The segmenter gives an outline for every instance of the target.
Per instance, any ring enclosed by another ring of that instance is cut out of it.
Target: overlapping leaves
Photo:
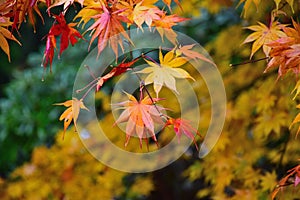
[[[282,30],[285,26],[281,24],[277,21],[271,21],[268,27],[264,24],[260,22],[257,23],[260,25],[255,25],[247,27],[247,28],[255,32],[251,34],[244,40],[243,44],[253,42],[252,47],[250,59],[262,46],[264,52],[266,56],[269,56],[269,51],[270,53],[271,47],[267,45],[271,42],[276,40],[282,37],[285,37],[286,35]]]

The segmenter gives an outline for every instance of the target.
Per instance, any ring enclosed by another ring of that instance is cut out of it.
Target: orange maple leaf
[[[142,24],[145,23],[147,24],[150,29],[151,26],[153,21],[156,20],[161,20],[161,17],[160,17],[164,12],[156,7],[155,5],[154,7],[144,6],[142,3],[144,2],[140,2],[134,7],[133,14],[133,20],[137,26],[141,29],[142,29]]]
[[[114,125],[120,123],[127,122],[126,129],[126,137],[125,146],[127,146],[129,142],[130,137],[134,135],[138,135],[140,142],[140,146],[142,149],[142,139],[147,139],[147,135],[151,136],[156,143],[157,141],[154,130],[154,123],[163,124],[164,123],[161,117],[161,112],[165,108],[153,104],[161,99],[155,98],[149,98],[147,95],[144,99],[140,98],[139,102],[136,99],[133,95],[127,93],[126,94],[129,100],[116,104],[117,106],[121,106],[120,109],[125,109],[121,114],[114,124]]]
[[[61,115],[59,119],[60,121],[64,120],[64,130],[63,139],[67,129],[72,121],[72,119],[75,126],[75,129],[77,129],[77,124],[76,124],[80,111],[80,109],[83,109],[88,110],[83,103],[83,101],[75,98],[71,99],[73,100],[69,100],[62,103],[57,103],[53,105],[62,105],[68,108],[61,114]]]
[[[271,48],[270,55],[269,55],[271,59],[270,60],[265,71],[266,72],[270,69],[275,67],[279,67],[278,70],[278,78],[284,75],[289,71],[292,70],[295,74],[299,74],[300,72],[300,57],[299,59],[300,53],[300,25],[293,20],[293,27],[295,28],[289,27],[284,27],[283,30],[286,35],[286,36],[280,38],[267,44],[267,46]]]
[[[13,10],[11,10],[13,13],[13,22],[14,20],[12,27],[14,29],[19,29],[22,23],[25,22],[26,22],[26,17],[28,16],[29,21],[33,27],[35,32],[35,24],[36,22],[35,13],[40,17],[43,22],[43,17],[38,7],[38,1],[36,0],[17,0],[13,5]],[[7,1],[10,2],[12,1]]]
[[[176,44],[177,39],[176,41],[177,34],[173,31],[172,27],[176,25],[177,25],[177,23],[189,20],[189,18],[182,18],[175,14],[171,15],[167,15],[165,12],[161,17],[160,20],[158,20],[153,23],[156,28],[162,39],[163,39],[165,35],[167,39],[174,44]]]
[[[90,19],[94,19],[96,21],[86,30],[91,32],[92,36],[90,42],[90,46],[97,37],[99,42],[97,43],[98,51],[98,56],[104,49],[109,43],[117,59],[118,55],[118,45],[122,50],[124,49],[123,44],[123,40],[122,35],[128,42],[132,43],[128,35],[125,31],[121,23],[128,21],[125,17],[120,14],[125,11],[116,8],[116,4],[109,4],[105,1],[101,1],[96,3],[100,4],[95,6],[96,2],[90,6],[84,7],[78,14],[75,18],[81,17],[81,22],[83,21],[85,25]]]
[[[170,11],[172,10],[171,7],[172,0],[164,0],[163,1],[168,7]],[[182,10],[183,10],[181,5],[179,1],[180,0],[173,0],[180,8]]]

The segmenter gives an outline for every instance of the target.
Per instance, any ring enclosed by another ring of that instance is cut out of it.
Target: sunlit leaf
[[[178,139],[178,144],[180,141],[181,135],[183,134],[185,135],[193,141],[197,150],[198,150],[198,148],[197,144],[195,140],[195,136],[199,135],[202,139],[202,137],[196,128],[195,128],[191,125],[190,121],[183,119],[179,118],[175,119],[171,118],[169,119],[168,119],[165,125],[165,126],[169,126],[169,125],[173,126],[175,132]]]
[[[127,122],[126,129],[126,137],[125,146],[127,146],[129,142],[130,137],[135,135],[139,137],[140,142],[140,146],[142,149],[142,141],[143,139],[147,140],[148,136],[151,136],[156,143],[157,141],[154,130],[154,123],[164,124],[161,116],[161,112],[164,108],[153,104],[161,99],[155,98],[151,98],[147,96],[145,98],[141,98],[138,102],[135,97],[130,94],[126,93],[129,100],[116,104],[119,108],[124,109],[124,110],[116,121],[115,124]]]
[[[10,60],[10,50],[9,45],[7,40],[12,40],[16,42],[20,45],[22,45],[21,44],[7,28],[8,25],[12,25],[12,21],[11,23],[8,18],[2,18],[2,20],[4,21],[0,22],[0,48],[7,54],[9,62]]]
[[[187,63],[188,59],[184,57],[180,56],[177,56],[173,51],[169,51],[164,57],[160,49],[159,53],[159,57],[160,63],[156,63],[147,59],[145,59],[149,66],[140,71],[136,72],[139,73],[143,73],[148,74],[148,75],[145,80],[145,85],[154,83],[153,84],[154,89],[158,97],[158,95],[163,86],[164,85],[170,89],[178,93],[178,92],[176,88],[176,82],[175,78],[183,79],[187,79],[188,78],[194,80],[190,74],[184,70],[180,68],[179,67]]]
[[[84,0],[56,0],[51,4],[52,5],[47,8],[50,9],[57,6],[63,5],[63,8],[66,13],[67,8],[75,2],[78,2],[82,7],[83,5]]]
[[[68,108],[61,114],[61,115],[59,119],[60,121],[64,120],[64,132],[63,137],[64,139],[64,135],[71,122],[73,121],[75,128],[77,127],[76,123],[80,112],[80,109],[83,109],[88,110],[83,103],[83,101],[75,98],[71,99],[73,100],[69,100],[62,103],[57,103],[53,105],[62,105]]]
[[[121,23],[126,22],[126,18],[120,14],[125,10],[118,10],[115,6],[115,4],[110,5],[106,5],[102,2],[99,2],[96,6],[93,5],[85,7],[79,12],[76,18],[81,18],[81,22],[86,23],[93,18],[94,22],[86,31],[91,31],[92,36],[90,40],[90,46],[97,37],[98,41],[97,43],[98,51],[98,56],[103,51],[105,47],[109,44],[118,59],[118,49],[119,45],[122,50],[124,49],[123,44],[123,36],[128,42],[132,43],[132,42]]]
[[[267,45],[269,43],[280,38],[281,37],[285,37],[286,35],[282,30],[285,25],[283,25],[276,21],[271,21],[269,27],[264,24],[260,22],[257,23],[260,25],[255,25],[247,27],[247,28],[255,32],[251,34],[244,40],[243,44],[253,42],[252,47],[250,59],[262,46],[264,54],[268,57],[271,49],[271,47]]]
[[[271,59],[268,63],[267,67],[265,70],[265,72],[273,68],[278,67],[278,78],[286,74],[287,72],[291,71],[296,75],[300,73],[299,67],[300,65],[300,58],[299,60],[300,52],[300,25],[293,20],[293,27],[284,27],[283,30],[286,35],[276,40],[270,41],[267,45],[271,50],[269,55]]]
[[[238,6],[243,3],[244,3],[243,12],[244,17],[246,17],[249,9],[250,9],[250,8],[253,3],[256,7],[257,10],[259,6],[259,5],[261,1],[262,0],[240,0]]]

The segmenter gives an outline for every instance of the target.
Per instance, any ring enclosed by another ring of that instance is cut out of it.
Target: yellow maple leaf
[[[260,182],[263,191],[272,191],[275,187],[277,183],[277,175],[275,171],[271,172],[273,173],[267,172],[263,177],[262,175],[261,182],[261,184]]]
[[[293,5],[294,3],[294,0],[285,0],[286,3],[288,3],[294,13]],[[276,4],[276,8],[279,9],[279,5],[282,0],[274,0],[275,4]]]
[[[60,121],[64,120],[64,130],[63,139],[66,131],[66,130],[69,126],[72,121],[72,119],[76,129],[77,129],[77,125],[76,124],[80,111],[80,109],[83,109],[88,110],[83,103],[82,99],[79,100],[75,98],[71,99],[73,100],[69,100],[62,103],[57,103],[53,105],[62,105],[68,108],[61,114],[61,115],[59,119]]]
[[[243,44],[253,42],[250,59],[262,46],[264,54],[268,57],[271,49],[267,44],[278,39],[282,37],[285,37],[286,35],[282,30],[286,25],[281,24],[277,21],[271,21],[269,27],[264,24],[260,22],[257,23],[260,25],[255,25],[247,27],[246,28],[251,30],[255,32],[251,34],[244,40]]]
[[[154,85],[154,90],[158,96],[159,93],[162,88],[163,84],[164,85],[173,91],[177,93],[176,84],[175,78],[184,79],[189,78],[193,80],[194,80],[192,76],[187,72],[179,67],[187,63],[188,59],[184,57],[176,55],[177,54],[173,52],[175,51],[169,51],[164,57],[160,49],[159,53],[159,57],[160,63],[156,63],[152,61],[150,61],[146,59],[144,60],[150,65],[137,73],[143,73],[148,74],[148,75],[145,80],[145,85],[153,83]]]
[[[259,5],[261,1],[262,0],[240,0],[238,4],[238,6],[242,4],[243,3],[244,3],[243,12],[244,17],[246,17],[248,11],[252,3],[254,3],[256,7],[257,10]]]
[[[291,127],[295,124],[300,122],[300,113],[298,113],[296,117],[294,119],[289,128],[291,129]],[[297,137],[300,131],[300,126],[297,131],[296,136]],[[296,107],[299,109],[300,109],[300,105],[299,103]]]

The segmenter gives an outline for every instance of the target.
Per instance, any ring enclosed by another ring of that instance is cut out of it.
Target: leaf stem
[[[265,58],[261,58],[256,60],[249,60],[241,63],[231,64],[228,66],[233,67],[242,65],[251,64],[249,63],[254,63],[265,60],[267,60],[271,57],[263,57]]]

